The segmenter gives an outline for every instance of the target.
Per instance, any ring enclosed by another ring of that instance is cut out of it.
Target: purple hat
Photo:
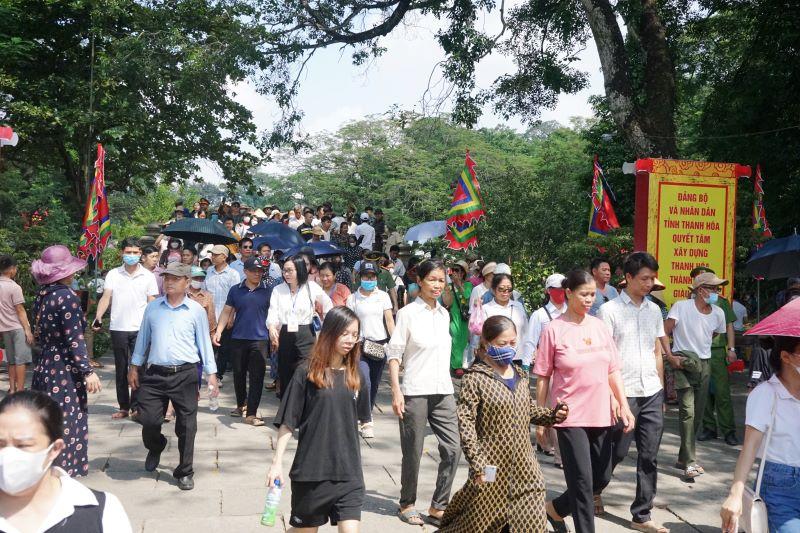
[[[87,261],[73,256],[68,248],[63,245],[54,245],[45,249],[42,253],[41,259],[32,261],[31,271],[37,283],[41,285],[46,285],[68,277],[77,271],[81,270],[87,266]]]

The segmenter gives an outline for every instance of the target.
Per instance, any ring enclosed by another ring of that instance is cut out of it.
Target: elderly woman
[[[44,249],[41,259],[33,261],[31,271],[38,284],[42,286],[38,293],[34,306],[35,336],[42,352],[34,369],[31,389],[46,393],[59,404],[63,413],[63,432],[65,445],[59,456],[53,463],[73,477],[86,475],[88,471],[88,417],[87,392],[99,392],[101,388],[100,380],[90,365],[84,338],[86,322],[78,297],[71,289],[75,273],[86,267],[86,261],[73,256],[65,245],[56,245]]]
[[[443,517],[440,532],[450,533],[479,531],[486,533],[508,531],[545,532],[547,523],[545,508],[545,484],[530,438],[530,424],[549,425],[562,422],[567,418],[568,408],[562,404],[557,411],[536,405],[528,387],[529,373],[512,364],[517,348],[517,332],[514,322],[503,316],[492,316],[485,321],[476,354],[477,358],[464,377],[457,410],[462,448],[469,464],[469,477],[463,488],[455,494]],[[496,474],[494,479],[487,479],[487,474]]]

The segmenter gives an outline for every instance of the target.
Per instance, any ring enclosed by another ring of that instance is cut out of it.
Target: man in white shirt
[[[592,316],[596,316],[599,309],[603,304],[619,296],[619,294],[615,287],[609,283],[611,278],[611,269],[610,264],[606,258],[596,258],[591,261],[590,270],[596,284],[596,294],[595,301],[589,312]]]
[[[227,259],[230,252],[227,246],[221,245],[215,245],[211,251],[212,267],[208,268],[206,279],[206,289],[212,294],[215,307],[215,315],[218,323],[224,308],[230,288],[241,283],[241,278],[238,272],[227,263]],[[217,361],[217,378],[221,382],[228,365],[231,342],[231,330],[234,320],[230,320],[223,332],[219,346],[215,348],[215,354]]]
[[[713,304],[718,300],[720,287],[726,285],[729,281],[718,278],[714,273],[704,272],[695,277],[690,288],[695,298],[675,302],[669,312],[665,325],[665,333],[673,336],[673,356],[667,356],[667,360],[675,369],[675,385],[678,392],[681,447],[676,467],[683,469],[686,479],[692,479],[704,473],[704,469],[695,462],[696,434],[701,423],[707,397],[710,374],[711,344],[715,336],[726,332],[726,324],[724,312],[721,308]]]
[[[292,211],[288,212],[289,218],[288,226],[292,229],[296,230],[303,222],[302,211],[302,206],[298,205],[295,205]]]
[[[565,278],[563,274],[555,273],[546,278],[545,291],[549,297],[546,304],[535,311],[531,314],[522,347],[522,360],[523,368],[530,368],[533,364],[540,337],[546,326],[553,320],[561,316],[567,309],[565,294],[562,283]]]
[[[132,395],[129,390],[128,373],[131,355],[134,349],[146,305],[160,294],[155,275],[140,263],[142,250],[137,240],[128,237],[119,244],[123,265],[108,272],[104,284],[103,294],[98,304],[95,318],[91,328],[96,332],[101,329],[103,316],[110,307],[110,323],[109,327],[115,362],[116,384],[116,392],[119,410],[112,415],[112,419],[120,419],[136,413],[136,391]]]
[[[631,411],[636,418],[635,430],[627,434],[620,428],[615,428],[612,433],[612,470],[627,457],[630,446],[635,436],[637,455],[636,495],[630,508],[632,516],[631,528],[640,531],[653,532],[668,531],[652,520],[651,511],[656,493],[657,479],[657,455],[663,431],[663,361],[661,355],[661,343],[666,337],[660,309],[656,304],[646,298],[654,284],[659,266],[655,258],[647,252],[636,252],[628,255],[623,267],[627,284],[620,296],[600,306],[598,315],[609,327],[619,352],[624,389]],[[595,497],[600,498],[599,490]]]
[[[366,213],[361,213],[360,218],[361,222],[355,229],[354,233],[358,241],[360,247],[366,250],[372,250],[375,240],[375,230],[369,223],[369,215]]]
[[[400,249],[399,245],[392,245],[389,250],[389,256],[392,261],[394,265],[393,274],[400,277],[404,276],[406,272],[406,268],[402,261],[399,257],[399,253]]]

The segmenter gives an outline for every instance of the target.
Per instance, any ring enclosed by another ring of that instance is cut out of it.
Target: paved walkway
[[[259,519],[266,493],[266,475],[272,456],[276,433],[270,426],[250,427],[227,414],[234,405],[231,376],[226,379],[218,412],[210,413],[206,399],[201,399],[195,457],[195,489],[186,493],[178,489],[171,475],[177,461],[177,441],[172,423],[164,425],[169,444],[155,473],[146,472],[143,465],[146,452],[141,441],[140,426],[130,421],[114,421],[109,417],[115,410],[113,366],[99,371],[105,389],[90,399],[90,475],[84,479],[89,487],[114,492],[123,502],[136,532],[155,533],[174,533],[282,531],[287,527],[290,499],[289,490],[285,490],[281,504],[283,522],[270,529],[260,525]],[[679,442],[676,423],[677,407],[670,407],[660,457],[659,489],[653,516],[677,533],[719,531],[719,508],[728,490],[738,451],[718,441],[698,445],[699,460],[708,472],[694,483],[682,482],[673,466]],[[362,442],[364,473],[367,490],[361,531],[387,533],[419,530],[434,531],[432,527],[416,528],[402,524],[395,516],[399,492],[400,452],[397,422],[391,411],[388,385],[383,383],[375,413],[376,439]],[[597,532],[626,531],[630,516],[628,510],[635,485],[634,461],[630,459],[620,466],[604,496],[607,514],[597,521]],[[419,511],[426,511],[433,489],[438,459],[436,440],[430,433],[426,439],[420,478]],[[552,458],[540,456],[550,496],[564,489],[563,473],[552,465]],[[736,376],[734,405],[739,419],[743,418],[745,397],[742,376]],[[259,414],[270,421],[278,409],[274,394],[265,392]],[[463,485],[467,472],[466,463],[459,470],[455,488]],[[295,441],[291,442],[283,471],[289,473]],[[335,531],[329,525],[320,531]]]

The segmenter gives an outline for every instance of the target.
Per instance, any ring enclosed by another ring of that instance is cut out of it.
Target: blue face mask
[[[122,259],[125,264],[129,266],[133,266],[139,263],[140,259],[140,255],[130,254],[124,254]]]
[[[377,280],[361,280],[360,285],[365,291],[370,291],[374,290],[377,286]]]
[[[710,293],[704,300],[706,303],[712,305],[717,303],[719,295],[716,293]]]
[[[516,348],[510,345],[499,347],[490,344],[487,348],[487,354],[497,363],[501,365],[507,365],[512,362],[516,354]]]

